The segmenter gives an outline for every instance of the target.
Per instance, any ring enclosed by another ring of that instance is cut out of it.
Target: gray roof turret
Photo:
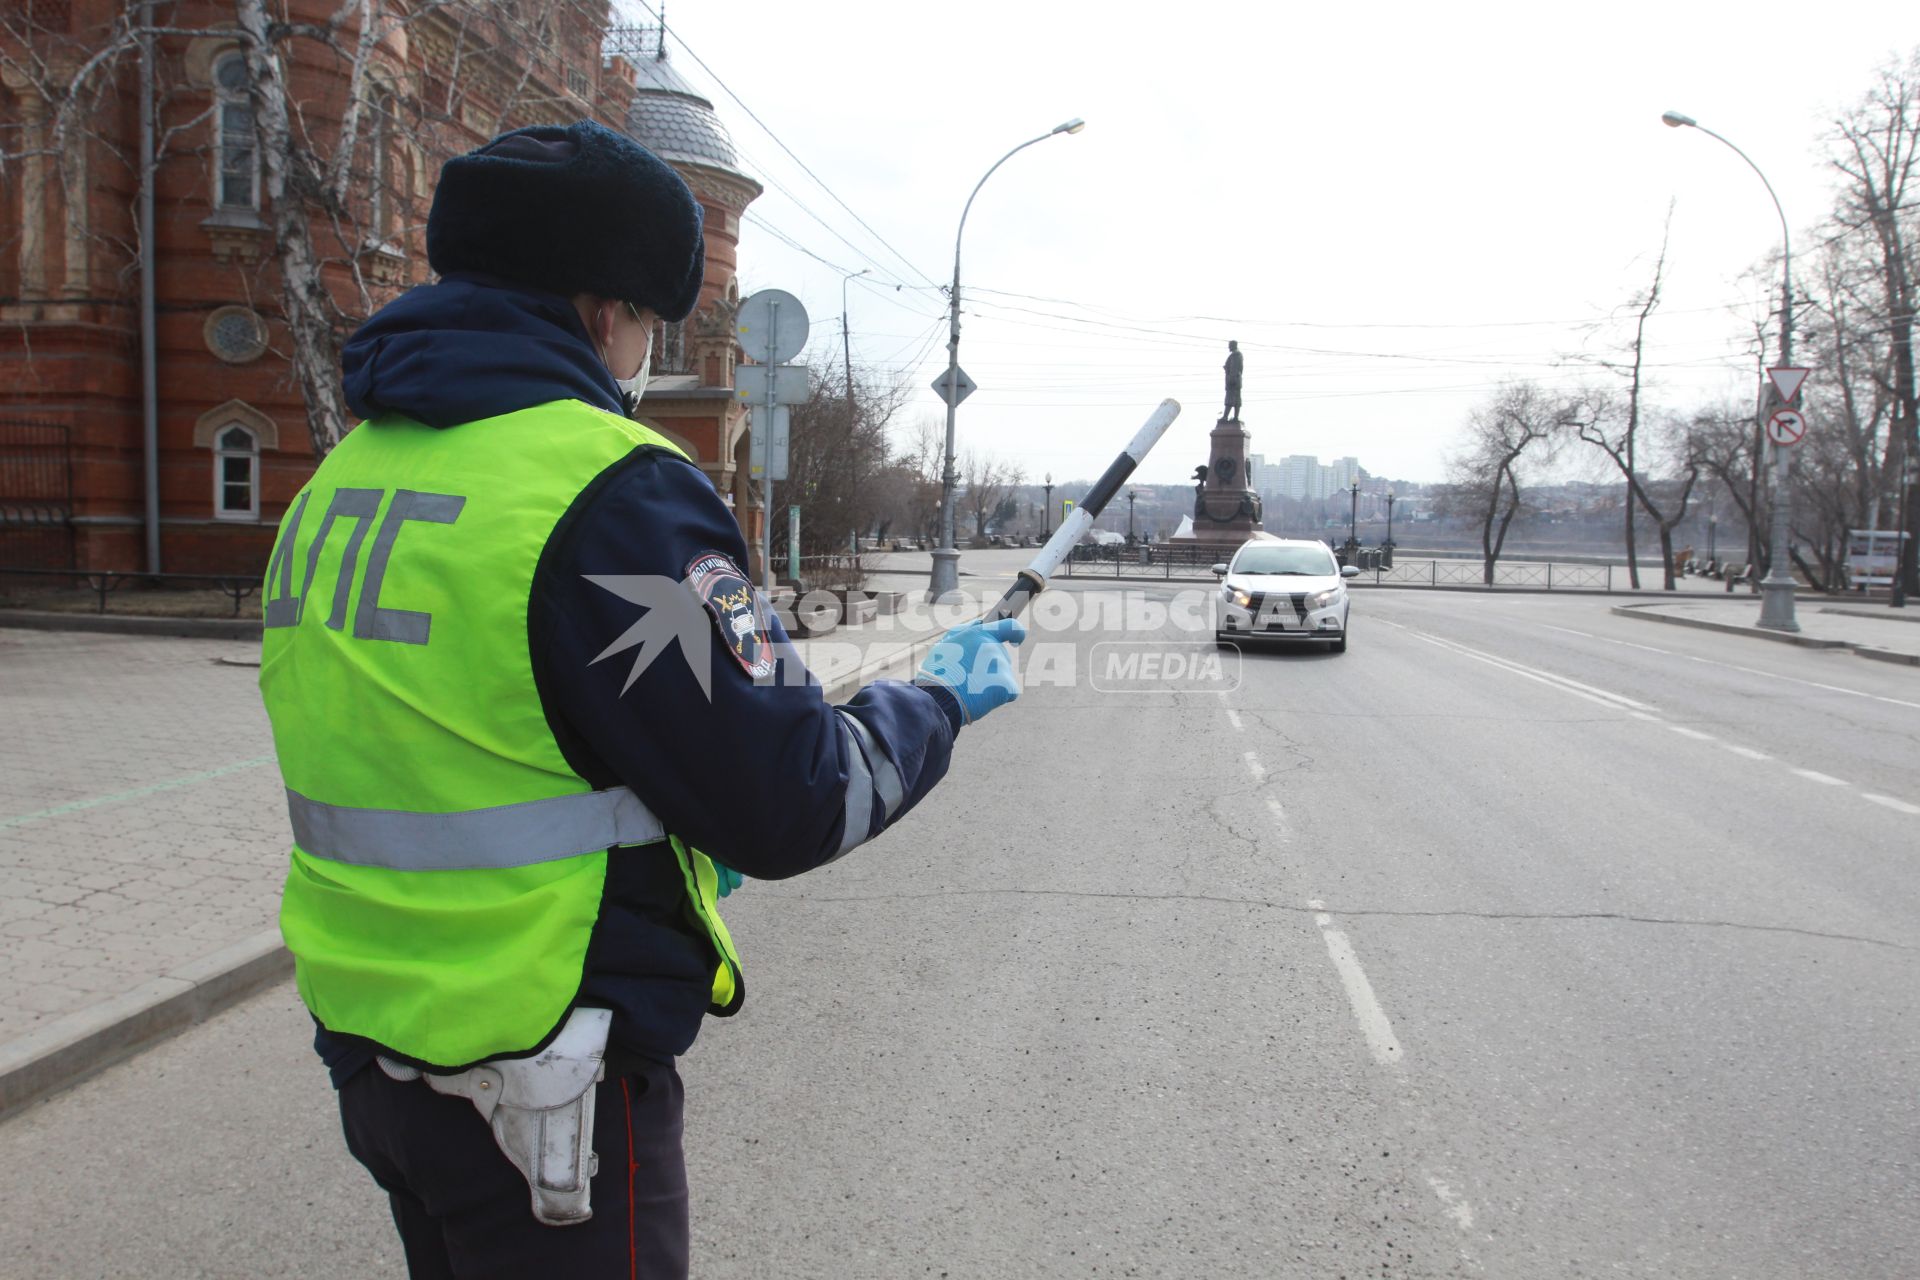
[[[742,167],[727,132],[710,100],[692,88],[677,72],[662,53],[636,60],[637,84],[627,122],[630,135],[668,162],[693,164],[735,175],[759,186]]]

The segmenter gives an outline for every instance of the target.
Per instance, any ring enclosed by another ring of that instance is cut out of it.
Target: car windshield
[[[1243,549],[1234,565],[1235,572],[1247,574],[1302,575],[1324,576],[1336,574],[1339,570],[1330,553],[1318,546],[1266,546]]]

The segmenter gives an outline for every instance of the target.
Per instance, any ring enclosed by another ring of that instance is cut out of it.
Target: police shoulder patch
[[[685,580],[713,617],[722,643],[753,679],[764,679],[776,669],[774,651],[762,609],[749,580],[729,557],[715,551],[696,556],[686,570]]]

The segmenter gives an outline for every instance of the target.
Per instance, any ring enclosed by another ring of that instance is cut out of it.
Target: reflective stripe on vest
[[[286,794],[295,843],[306,853],[336,862],[409,871],[510,868],[564,859],[619,846],[649,844],[666,838],[665,826],[631,790],[625,787],[449,813],[426,813],[329,805],[288,789]]]

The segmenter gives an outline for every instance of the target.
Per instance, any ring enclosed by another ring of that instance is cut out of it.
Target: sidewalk
[[[0,628],[0,896],[0,1116],[74,1082],[286,975],[292,968],[277,931],[277,914],[290,837],[269,727],[257,693],[257,643]],[[797,644],[836,703],[875,677],[907,678],[932,640],[952,622],[978,615],[983,604],[930,610],[920,602],[925,576],[880,574],[873,586],[910,593],[905,611]],[[1004,582],[963,578],[963,590],[996,597]]]
[[[1637,603],[1615,607],[1612,612],[1619,616],[1713,630],[1813,648],[1850,650],[1859,657],[1920,667],[1920,613],[1920,607],[1903,610],[1865,604],[1827,603],[1826,598],[1802,593],[1795,600],[1795,619],[1801,629],[1794,633],[1759,628],[1760,598],[1742,593],[1726,600]]]

